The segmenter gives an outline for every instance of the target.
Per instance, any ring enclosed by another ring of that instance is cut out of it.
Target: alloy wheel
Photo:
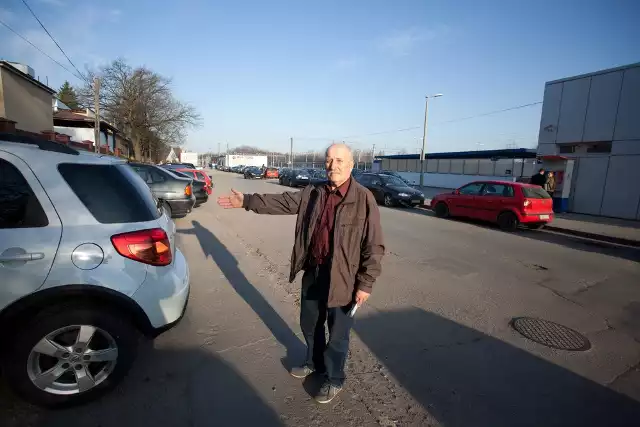
[[[27,362],[27,373],[30,379],[36,387],[49,393],[60,395],[79,394],[90,390],[106,380],[113,371],[118,358],[118,348],[116,342],[110,334],[102,329],[89,325],[73,325],[55,330],[44,337],[34,346],[29,355]]]

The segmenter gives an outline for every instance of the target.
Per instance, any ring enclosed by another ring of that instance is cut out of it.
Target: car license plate
[[[547,220],[550,219],[550,215],[541,215],[540,214],[539,219],[543,220]]]
[[[420,203],[420,199],[412,199],[412,203]]]

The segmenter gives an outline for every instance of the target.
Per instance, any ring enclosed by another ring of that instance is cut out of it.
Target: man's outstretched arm
[[[219,205],[226,209],[235,208],[243,208],[259,214],[282,215],[292,215],[297,214],[300,204],[301,192],[286,192],[279,194],[244,194],[232,189],[230,194],[218,197],[217,201]]]

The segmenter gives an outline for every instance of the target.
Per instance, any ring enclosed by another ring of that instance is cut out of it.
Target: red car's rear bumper
[[[552,211],[551,213],[531,214],[524,215],[522,214],[519,215],[519,222],[524,224],[537,223],[549,223],[553,221],[554,217],[554,213]]]

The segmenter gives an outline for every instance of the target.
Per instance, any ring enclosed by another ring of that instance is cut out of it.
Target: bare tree
[[[171,80],[156,73],[144,66],[133,68],[122,59],[118,59],[96,70],[87,70],[86,81],[91,83],[95,77],[101,78],[100,107],[103,116],[132,139],[137,157],[148,158],[156,161],[162,158],[171,146],[178,146],[183,143],[188,129],[199,125],[202,119],[195,108],[176,99],[171,88]],[[88,82],[79,92],[79,100],[82,105],[89,107],[93,106],[93,89]]]

